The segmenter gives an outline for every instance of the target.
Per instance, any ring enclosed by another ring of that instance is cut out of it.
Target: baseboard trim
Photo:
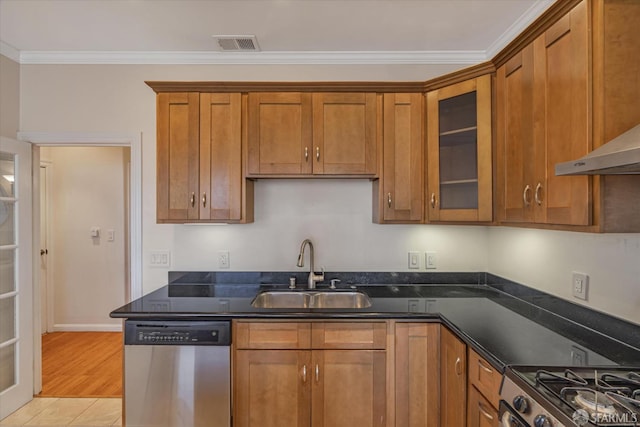
[[[122,332],[122,324],[54,324],[52,332]]]

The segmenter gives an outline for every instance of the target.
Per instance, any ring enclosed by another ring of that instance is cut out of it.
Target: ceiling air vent
[[[221,51],[259,51],[260,49],[257,42],[256,36],[252,35],[231,36],[227,35],[214,35],[213,37],[217,42]]]

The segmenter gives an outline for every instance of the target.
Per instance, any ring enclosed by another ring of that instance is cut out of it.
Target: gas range
[[[640,427],[640,368],[615,367],[595,368],[579,367],[566,369],[561,367],[544,368],[540,367],[511,367],[506,371],[501,390],[500,421],[503,427],[560,427],[575,426]]]

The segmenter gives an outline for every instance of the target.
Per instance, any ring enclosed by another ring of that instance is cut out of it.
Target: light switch
[[[107,229],[107,239],[109,242],[113,242],[115,239],[115,232],[113,229],[109,229],[108,231]]]
[[[90,235],[92,238],[96,238],[100,236],[100,228],[96,226],[92,226],[90,230]]]
[[[411,269],[419,269],[420,267],[420,253],[415,251],[410,251],[408,254],[408,268]]]

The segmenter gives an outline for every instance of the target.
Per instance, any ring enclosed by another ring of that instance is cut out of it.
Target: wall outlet
[[[222,269],[226,269],[230,268],[230,254],[228,250],[224,250],[222,251],[218,251],[218,267]]]
[[[436,269],[437,265],[436,252],[426,252],[425,255],[425,268],[428,269]]]
[[[409,252],[408,253],[408,268],[411,269],[419,269],[420,267],[420,256],[419,252],[415,251],[411,251]]]
[[[588,298],[588,280],[589,276],[583,273],[573,272],[571,285],[572,287],[572,293],[575,298],[578,298],[586,301]]]
[[[170,267],[170,251],[152,251],[150,254],[150,261],[149,265],[152,267]]]

